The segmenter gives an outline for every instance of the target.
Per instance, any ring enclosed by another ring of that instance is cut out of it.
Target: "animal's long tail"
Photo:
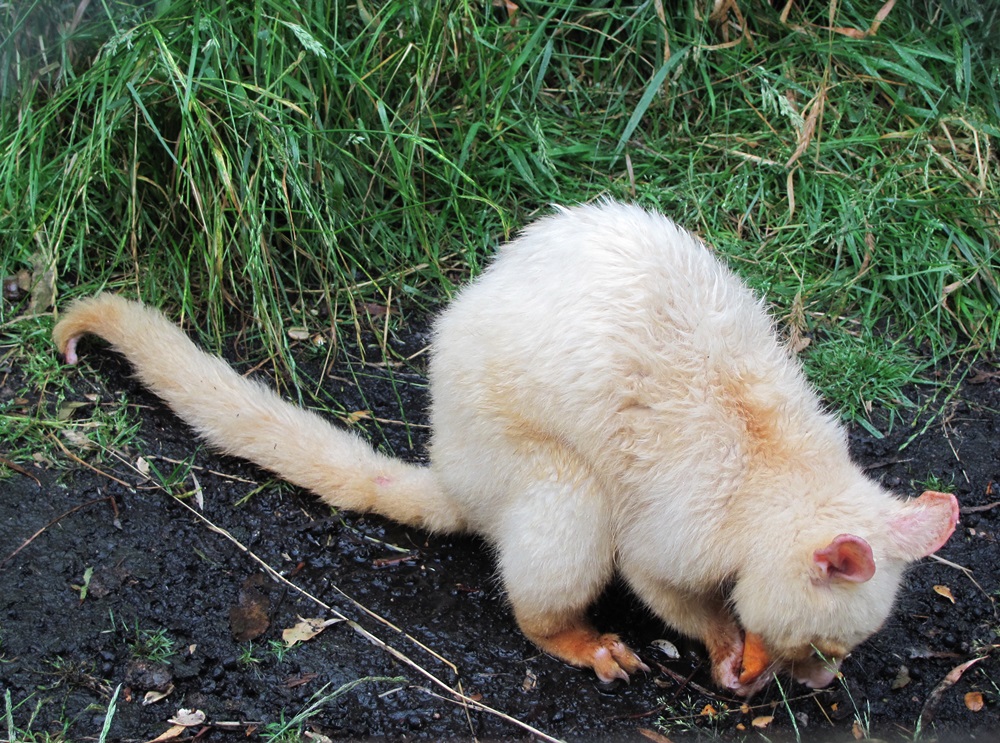
[[[335,427],[318,415],[284,401],[272,389],[239,375],[226,362],[199,349],[181,330],[155,309],[114,295],[104,294],[73,302],[53,331],[55,343],[71,365],[77,361],[76,346],[79,338],[88,333],[102,337],[131,362],[141,380],[215,448],[245,458],[314,493],[333,506],[361,512],[375,512],[399,522],[439,531],[454,531],[463,528],[462,514],[441,488],[431,469],[383,456],[353,434]]]

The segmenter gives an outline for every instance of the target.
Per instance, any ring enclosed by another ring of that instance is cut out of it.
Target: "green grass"
[[[139,628],[137,624],[132,631],[132,638],[128,641],[129,653],[133,658],[147,660],[157,663],[165,663],[176,654],[176,643],[167,633],[165,629],[150,630]]]
[[[883,434],[870,421],[871,413],[876,404],[889,413],[887,424],[891,426],[897,416],[911,411],[917,404],[906,395],[905,387],[920,380],[921,362],[903,342],[891,343],[865,332],[862,336],[843,332],[817,342],[815,349],[805,354],[805,370],[810,379],[824,391],[826,400],[846,419],[858,422],[878,438]]]
[[[731,15],[721,27],[697,13],[709,3],[645,4],[523,2],[514,17],[490,3],[395,0],[352,4],[263,0],[207,5],[191,0],[162,0],[147,7],[91,2],[76,23],[78,3],[36,0],[2,6],[0,18],[0,275],[26,271],[35,284],[36,311],[103,289],[124,292],[165,308],[217,349],[230,334],[241,333],[292,377],[305,399],[318,387],[299,377],[289,327],[329,341],[313,353],[337,354],[337,340],[366,328],[365,302],[388,306],[390,333],[407,313],[432,311],[487,260],[497,244],[549,205],[612,196],[659,208],[704,237],[772,304],[779,321],[815,338],[804,360],[831,402],[849,416],[862,417],[871,402],[900,403],[894,383],[852,395],[871,374],[864,357],[914,358],[908,370],[875,370],[903,380],[953,354],[996,350],[1000,329],[997,138],[1000,133],[1000,10],[969,0],[898,2],[875,35],[856,39],[826,27],[868,29],[882,2],[844,2],[796,4],[785,23],[766,2],[740,2],[744,25]],[[11,366],[46,366],[48,321],[25,317],[26,302],[0,304],[1,353]],[[31,386],[53,383],[52,368],[28,370]]]
[[[363,684],[386,682],[401,684],[405,683],[405,679],[401,677],[364,677],[345,684],[329,692],[331,684],[326,684],[314,693],[302,708],[287,719],[282,715],[280,720],[267,724],[261,728],[260,732],[262,739],[271,743],[287,743],[302,740],[303,728],[310,719],[323,711],[325,707],[344,694]]]

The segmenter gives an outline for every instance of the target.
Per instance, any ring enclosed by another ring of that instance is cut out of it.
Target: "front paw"
[[[766,655],[759,637],[751,635],[746,643],[739,628],[733,627],[710,646],[710,655],[712,662],[712,679],[719,687],[727,690],[738,696],[747,697],[754,695],[769,684],[774,675],[773,667]]]

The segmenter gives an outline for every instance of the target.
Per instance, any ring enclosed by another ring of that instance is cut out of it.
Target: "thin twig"
[[[32,536],[27,539],[16,549],[0,562],[0,569],[2,569],[7,563],[45,531],[59,521],[75,512],[100,502],[109,501],[114,502],[113,496],[105,496],[78,505],[70,509],[53,519],[44,526],[37,530]]]
[[[91,470],[96,473],[113,481],[123,486],[132,492],[135,488],[128,483],[113,476],[88,463],[69,451],[63,443],[54,435],[50,433],[47,435],[54,441],[64,454],[77,463]]]
[[[29,478],[35,481],[37,486],[41,488],[41,481],[27,470],[11,460],[5,457],[0,456],[0,465],[4,466]]]
[[[560,743],[560,739],[552,737],[535,729],[520,721],[502,712],[490,708],[474,700],[469,699],[469,702],[473,705],[484,711],[489,711],[504,720],[528,730],[541,739],[553,743]],[[456,704],[461,703],[456,700],[445,697],[429,689],[423,687],[415,686],[414,688],[423,692],[428,695],[444,701]],[[451,690],[453,695],[455,690]]]
[[[558,743],[558,739],[552,737],[528,724],[491,707],[468,696],[463,692],[453,688],[404,654],[323,601],[284,577],[227,531],[217,525],[183,501],[175,499],[177,503],[184,507],[200,520],[212,531],[226,538],[245,554],[260,565],[273,579],[285,585],[313,602],[343,622],[368,641],[388,653],[394,658],[420,674],[452,696],[455,702],[491,714],[515,725],[544,740]],[[458,671],[456,666],[400,630],[359,603],[335,586],[334,590],[371,616],[391,627],[450,667],[457,675]]]
[[[961,514],[967,514],[988,511],[1000,506],[1000,501],[996,501],[985,505],[977,506],[969,506],[959,508]]]

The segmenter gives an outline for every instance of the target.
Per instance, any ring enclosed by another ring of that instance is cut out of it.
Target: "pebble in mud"
[[[125,675],[125,684],[133,688],[145,691],[152,691],[163,692],[170,688],[173,682],[173,677],[169,665],[144,659],[135,659],[129,663]]]

